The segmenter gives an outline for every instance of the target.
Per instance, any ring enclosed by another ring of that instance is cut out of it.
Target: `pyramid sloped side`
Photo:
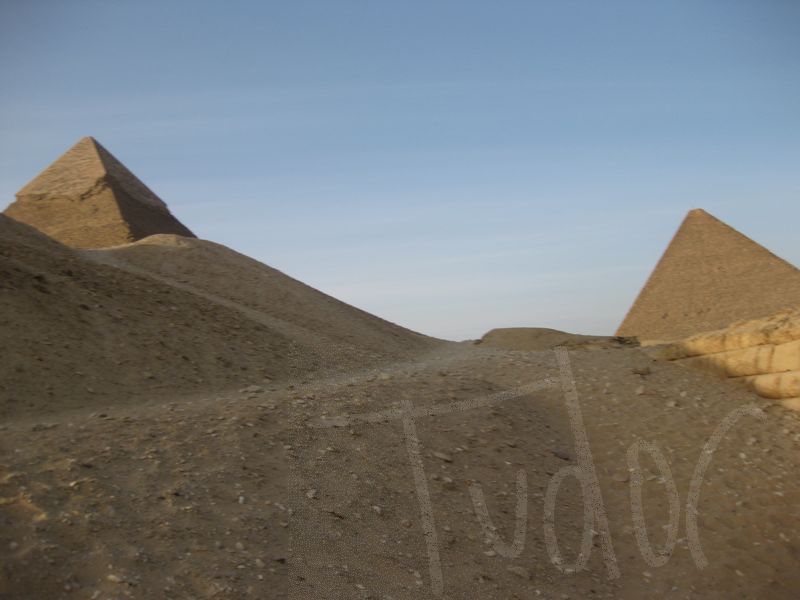
[[[45,199],[55,197],[78,197],[95,187],[106,175],[106,168],[97,151],[94,141],[89,136],[80,140],[17,192],[16,198],[34,200]]]
[[[33,201],[25,198],[19,199],[5,210],[4,214],[16,220],[34,227],[43,233],[65,245],[76,248],[94,248],[111,246],[134,241],[129,224],[125,221],[114,192],[109,186],[102,186],[83,196],[72,196],[62,195],[49,198],[45,201]]]
[[[93,140],[96,150],[109,177],[121,188],[125,191],[129,198],[140,202],[146,205],[168,213],[168,209],[166,203],[162,200],[149,188],[115,157],[97,141]]]
[[[123,243],[139,240],[155,234],[171,234],[194,238],[196,236],[170,213],[166,206],[162,209],[152,205],[143,203],[131,197],[126,190],[114,182],[112,186],[119,211],[129,230],[130,239]]]
[[[762,317],[800,303],[800,270],[742,234],[701,210],[689,212],[617,331],[619,336],[636,336],[643,340],[674,340],[705,331],[722,328],[736,321]]]

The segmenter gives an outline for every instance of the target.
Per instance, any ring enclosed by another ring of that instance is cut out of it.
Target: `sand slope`
[[[0,340],[8,357],[0,363],[0,417],[127,402],[198,390],[222,390],[233,386],[306,375],[320,369],[376,362],[435,345],[435,341],[385,322],[347,306],[263,266],[274,278],[266,281],[250,297],[270,296],[272,304],[287,304],[287,314],[261,313],[270,301],[247,300],[247,285],[238,288],[237,302],[191,292],[186,286],[170,285],[170,280],[94,262],[23,224],[0,215],[0,270],[3,292],[0,301]],[[214,251],[229,262],[215,266],[212,256],[193,264],[194,257],[176,261],[178,268],[195,269],[199,277],[215,277],[222,273],[238,274],[235,255],[215,245]],[[160,255],[149,254],[153,264],[168,270],[174,246],[152,246]],[[348,333],[366,331],[362,338],[347,339]],[[258,270],[260,265],[252,261],[243,269]]]
[[[281,598],[526,600],[530,598],[797,598],[800,592],[797,558],[800,554],[800,417],[717,378],[652,359],[642,350],[615,340],[539,329],[497,330],[478,344],[433,341],[361,312],[216,244],[164,235],[115,249],[77,253],[22,225],[0,216],[0,336],[5,351],[0,373],[0,597],[4,600],[94,598]],[[583,536],[584,508],[580,485],[571,476],[564,479],[552,516],[544,517],[547,492],[558,472],[579,465],[575,430],[553,351],[552,344],[568,345],[574,389],[603,501],[619,579],[610,578],[598,535],[590,536],[592,552],[584,571],[571,571]],[[640,476],[648,541],[658,549],[668,540],[670,482],[674,479],[679,511],[673,552],[662,567],[645,560],[634,527],[632,481]],[[686,527],[687,504],[700,457],[711,459],[698,488],[698,535],[709,564],[701,569],[693,559]],[[524,471],[527,496],[524,543],[513,557],[498,553],[489,531],[508,542],[514,538],[517,482]],[[420,493],[427,488],[440,566],[442,595],[435,595]],[[720,439],[713,456],[702,449],[734,408],[751,407]],[[669,469],[663,472],[644,449],[636,471],[629,450],[640,441],[654,442]],[[494,531],[481,527],[473,500],[474,484],[480,484]],[[561,559],[552,562],[544,522],[554,523]],[[402,411],[409,406],[418,411],[411,423]]]
[[[359,366],[376,357],[396,357],[421,349],[435,342],[431,338],[415,333],[344,303],[255,260],[213,242],[166,234],[151,236],[138,242],[109,249],[83,251],[82,256],[152,277],[207,298],[212,301],[242,309],[246,312],[257,311],[275,329],[318,353],[323,353],[331,364],[340,364],[349,358],[357,357]]]

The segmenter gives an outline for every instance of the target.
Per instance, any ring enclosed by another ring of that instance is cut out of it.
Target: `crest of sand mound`
[[[193,233],[172,215],[164,202],[94,138],[84,137],[16,194],[17,200],[5,210],[5,214],[19,221],[29,224],[66,245],[81,248],[105,247],[129,242],[157,233],[170,233],[193,237]]]
[[[724,328],[737,321],[768,316],[800,302],[800,270],[752,240],[701,209],[696,209],[689,212],[617,331],[619,336],[636,336],[643,340],[676,340],[702,332]]]
[[[346,368],[353,363],[365,364],[430,347],[433,341],[350,308],[353,315],[363,315],[363,329],[351,319],[353,337],[340,343],[332,343],[325,332],[313,329],[328,309],[333,317],[347,306],[321,295],[320,306],[313,306],[313,293],[305,298],[281,289],[275,303],[306,302],[294,310],[306,310],[319,317],[302,327],[290,327],[273,315],[212,294],[198,293],[178,284],[92,261],[24,224],[0,214],[0,343],[6,352],[0,364],[0,416],[56,411],[68,408],[117,404],[196,390],[223,390],[239,385],[307,375],[323,368]],[[225,266],[203,265],[209,278]],[[344,337],[347,327],[334,317]],[[373,338],[361,333],[374,326]]]
[[[406,352],[430,344],[432,339],[408,330],[331,297],[277,270],[219,244],[203,240],[172,235],[155,235],[134,243],[109,249],[85,251],[85,256],[152,277],[223,304],[248,312],[255,311],[267,319],[270,325],[291,338],[324,350],[333,355],[345,350],[356,352],[383,356]]]
[[[475,343],[488,347],[527,351],[540,351],[549,350],[559,346],[576,349],[604,348],[615,347],[623,344],[624,340],[601,336],[597,336],[574,334],[547,328],[500,328],[491,330]]]

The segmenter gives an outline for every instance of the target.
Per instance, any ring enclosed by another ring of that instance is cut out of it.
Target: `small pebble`
[[[530,579],[530,572],[526,568],[518,566],[508,566],[507,571],[524,579]]]

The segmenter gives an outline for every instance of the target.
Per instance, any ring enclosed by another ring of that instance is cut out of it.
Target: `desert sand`
[[[98,250],[73,250],[12,219],[0,217],[3,358],[0,394],[0,598],[520,598],[794,598],[798,596],[800,424],[796,414],[717,377],[652,358],[643,349],[616,339],[526,329],[489,333],[480,344],[447,342],[414,333],[341,303],[273,269],[209,241],[161,234],[126,245]],[[564,478],[548,519],[546,496],[560,470],[581,465],[574,416],[553,347],[566,347],[608,528],[592,520],[591,551],[585,570],[572,571],[583,537],[585,506],[577,480]],[[687,530],[687,509],[704,445],[736,407],[749,407],[721,438],[697,487],[697,535],[706,564],[700,569]],[[649,564],[639,546],[631,494],[640,475],[648,540],[658,551],[669,539],[671,482],[677,495],[673,551],[663,566]],[[511,545],[516,527],[525,527],[511,557],[482,526],[472,494],[480,484],[487,514],[501,540]],[[669,471],[661,473],[651,455],[642,450],[638,472],[627,454],[637,439],[654,443]],[[517,478],[524,477],[526,518],[518,519]],[[552,523],[561,557],[554,563],[545,523]],[[417,412],[411,423],[401,415],[411,405]]]
[[[428,337],[354,308],[229,248],[196,237],[172,216],[162,201],[93,139],[85,138],[26,187],[0,222],[0,585],[1,599],[400,599],[800,598],[800,483],[800,414],[739,384],[742,365],[768,365],[751,373],[774,378],[797,367],[793,320],[785,315],[665,346],[639,345],[638,338],[579,335],[540,327],[494,329],[477,341],[453,342]],[[658,269],[626,320],[635,329],[665,299],[663,275],[697,250],[695,226],[685,252],[668,252],[667,268]],[[700,290],[688,325],[671,312],[672,329],[654,328],[654,337],[679,340],[707,317],[708,290]],[[705,352],[731,373],[689,368]],[[783,290],[757,310],[792,300]],[[712,228],[737,244],[744,242],[715,221]],[[779,263],[747,242],[748,256]],[[746,338],[750,346],[732,349],[729,344]],[[695,213],[692,223],[712,219]]]

